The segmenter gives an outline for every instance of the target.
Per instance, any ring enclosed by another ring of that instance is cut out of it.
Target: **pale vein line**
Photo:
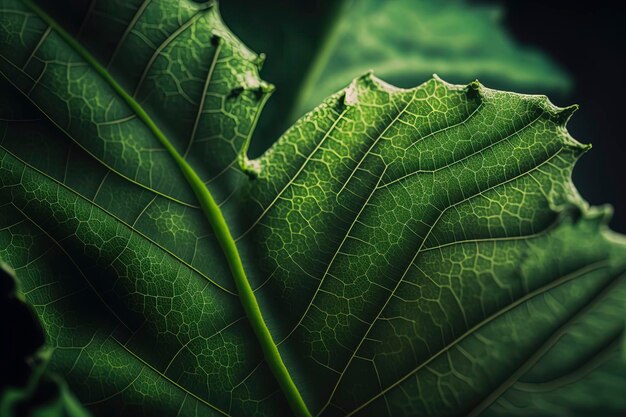
[[[65,162],[64,173],[62,182],[65,183],[67,180],[68,171],[70,164],[71,157],[74,144],[70,143],[69,145]],[[4,137],[1,143],[4,144]]]
[[[240,235],[239,237],[235,238],[235,242],[240,240],[256,226],[269,210],[280,198],[285,191],[290,186],[304,169],[313,156],[322,146],[330,135],[335,129],[338,124],[343,118],[349,109],[345,108],[338,116],[324,136],[307,157],[298,170],[267,207],[249,228]]]
[[[619,355],[619,348],[622,343],[624,333],[623,328],[607,345],[602,348],[588,361],[571,372],[548,381],[538,382],[527,382],[517,381],[511,387],[511,389],[532,393],[553,391],[567,385],[580,381],[594,371],[605,364],[610,360]]]
[[[55,346],[51,348],[53,351],[60,350],[78,350],[78,354],[74,360],[71,367],[63,373],[68,376],[72,373],[80,361],[83,354],[88,347],[92,344],[96,337],[101,332],[94,331],[91,336],[89,341],[82,346]],[[119,327],[115,326],[112,331],[114,331]]]
[[[111,171],[107,171],[105,175],[104,175],[97,188],[96,192],[91,200],[95,202],[96,201],[99,194],[103,185],[106,181]]]
[[[125,387],[110,395],[94,401],[87,402],[81,403],[85,406],[91,406],[103,403],[112,399],[122,394],[134,384],[140,377],[146,367],[144,364],[137,374]]]
[[[363,162],[371,152],[374,147],[379,143],[380,139],[384,137],[384,136],[391,127],[395,125],[395,124],[414,101],[417,93],[417,88],[411,97],[402,108],[396,115],[387,125],[371,144],[358,162],[356,166],[351,172],[349,176],[342,186],[338,193],[340,195],[351,180],[360,167]]]
[[[409,147],[413,147],[425,140],[429,138],[440,134],[448,130],[465,124],[475,116],[479,111],[483,105],[484,101],[480,101],[482,102],[464,119],[459,122],[452,124],[436,130],[416,139]],[[363,157],[359,162],[358,168],[368,154],[370,153],[374,146],[379,140],[386,132],[391,125],[397,121],[402,122],[401,115],[406,111],[408,107],[414,100],[417,90],[412,97],[407,105],[402,111],[391,123],[385,131],[377,138],[375,143],[371,146]],[[354,170],[351,174],[348,180],[352,177],[356,170]],[[388,184],[383,184],[382,188]],[[414,128],[416,126],[410,126]],[[346,183],[344,187],[348,184]]]
[[[80,27],[76,35],[76,37],[80,39],[82,35],[84,29],[87,25],[87,23],[91,17],[94,11],[97,1],[98,0],[91,0],[91,2],[87,11],[84,17]]]
[[[146,77],[152,66],[163,50],[180,35],[186,31],[190,26],[194,24],[196,20],[203,16],[202,9],[195,14],[191,18],[178,28],[163,41],[155,51],[147,63],[142,73],[135,89],[131,96],[135,99],[144,83]]]
[[[176,417],[178,417],[180,416],[183,409],[185,403],[188,397],[188,394],[186,393],[185,392],[185,396],[181,402],[181,404],[178,411],[176,415]]]
[[[84,287],[65,294],[59,297],[42,304],[32,302],[33,307],[45,308],[48,307],[65,299],[70,298],[84,291],[88,291],[90,289],[86,287]]]
[[[15,205],[13,205],[18,211],[53,242],[66,256],[68,259],[77,270],[91,289],[95,295],[99,298],[102,303],[106,308],[117,320],[121,324],[125,327],[130,331],[132,330],[117,314],[109,305],[99,293],[83,272],[79,265],[75,262],[73,258],[57,240],[53,237],[44,229],[36,222],[32,219],[18,207]]]
[[[112,64],[124,43],[129,34],[131,33],[144,11],[151,1],[152,0],[144,0],[144,1],[137,10],[131,21],[128,24],[125,31],[122,36],[118,42],[114,51],[106,67],[108,69]]]
[[[14,227],[19,225],[20,224],[25,222],[25,220],[23,219],[19,221],[10,225],[0,228],[0,232],[6,231]]]
[[[583,267],[559,278],[527,294],[486,318],[442,348],[432,356],[412,370],[407,373],[385,389],[346,415],[346,417],[352,416],[397,386],[428,365],[440,356],[486,325],[490,323],[498,318],[535,297],[543,294],[566,283],[574,280],[592,272],[608,267],[611,263],[607,260],[602,260]]]
[[[516,236],[509,236],[489,238],[482,238],[459,240],[442,244],[436,246],[426,247],[421,250],[421,254],[434,250],[439,250],[447,247],[465,244],[469,244],[473,243],[477,244],[484,243],[489,243],[513,241],[517,241],[533,239],[546,235],[558,225],[559,223],[558,219],[553,222],[547,227],[539,232]]]
[[[208,340],[219,334],[220,334],[230,327],[233,326],[244,318],[244,315],[227,324],[220,329],[216,331],[212,334],[208,336],[201,336],[199,335],[189,339],[183,344],[181,346],[177,352],[173,355],[165,369],[162,373],[167,373],[169,369],[176,359],[180,353],[189,346],[189,344],[199,339]]]
[[[23,92],[1,69],[0,72],[4,79],[13,85],[17,89],[23,93],[24,97],[26,97],[45,117],[75,144],[94,159],[106,168],[122,178],[142,188],[159,195],[178,204],[195,209],[199,209],[201,207],[177,199],[164,193],[139,182],[118,171],[94,154],[71,135],[69,133],[66,129],[61,126],[50,117],[45,110],[40,107],[31,97]],[[0,58],[1,58],[33,81],[32,77],[25,73],[2,55],[0,53]],[[50,90],[44,85],[39,84],[43,88]]]
[[[49,26],[47,28],[34,48],[26,61],[21,68],[25,69],[31,61],[34,56],[41,46],[45,41],[51,32],[53,27]]]
[[[397,386],[428,365],[443,354],[483,327],[505,314],[535,297],[543,294],[566,283],[574,280],[592,272],[608,267],[611,263],[607,260],[601,260],[585,266],[577,270],[563,276],[527,294],[481,321],[448,344],[415,368],[407,373],[392,384],[346,415],[346,417],[352,416]]]
[[[200,100],[200,102],[190,138],[188,144],[187,148],[183,154],[183,158],[187,158],[189,152],[194,142],[201,117],[203,111],[207,93],[210,82],[211,82],[215,67],[216,67],[219,55],[221,51],[222,43],[221,39],[219,39],[213,55],[212,59],[207,76],[206,76]]]
[[[518,135],[526,129],[530,127],[546,114],[542,113],[534,119],[529,122],[522,127],[510,134],[495,141],[480,149],[451,162],[432,169],[420,169],[406,174],[382,185],[381,188],[384,188],[418,174],[427,173],[435,173],[451,167],[482,153],[487,150],[495,147],[499,144],[506,141],[514,136]]]

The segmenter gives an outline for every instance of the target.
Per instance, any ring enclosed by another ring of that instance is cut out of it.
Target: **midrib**
[[[106,81],[113,89],[130,107],[158,139],[176,162],[196,196],[201,208],[213,230],[226,258],[236,286],[243,309],[255,333],[267,362],[290,406],[294,414],[301,417],[310,417],[311,415],[299,391],[294,383],[264,320],[260,307],[248,280],[236,245],[222,212],[205,184],[191,166],[180,154],[169,140],[147,113],[131,95],[126,92],[123,88],[111,75],[80,43],[63,29],[58,23],[31,0],[21,0],[44,21]]]

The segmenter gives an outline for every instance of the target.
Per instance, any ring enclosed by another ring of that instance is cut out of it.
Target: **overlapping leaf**
[[[380,77],[395,85],[411,87],[437,73],[449,82],[466,83],[477,78],[494,88],[531,93],[565,93],[572,87],[569,75],[546,55],[516,41],[503,25],[503,15],[507,13],[506,5],[490,5],[464,0],[316,0],[304,2],[276,1],[273,6],[253,0],[223,0],[221,4],[224,15],[236,34],[256,50],[265,52],[270,58],[263,70],[264,77],[278,86],[271,103],[263,112],[251,146],[252,151],[256,156],[263,151],[298,118],[318,105],[323,99],[349,84],[354,77],[371,69]]]
[[[409,87],[435,73],[452,82],[465,83],[477,78],[497,88],[527,92],[564,92],[570,88],[570,79],[563,69],[538,51],[517,43],[503,26],[502,21],[506,8],[466,1],[450,0],[439,1],[427,0],[364,0],[352,2],[340,20],[320,62],[309,73],[304,90],[299,91],[299,98],[293,113],[297,116],[313,108],[326,97],[344,86],[357,74],[373,69],[378,76],[395,85]]]
[[[567,135],[564,125],[573,109],[558,109],[542,97],[496,92],[474,83],[462,88],[434,79],[412,90],[396,89],[367,74],[299,120],[261,159],[248,163],[243,154],[269,87],[258,78],[258,60],[223,25],[214,6],[186,1],[94,2],[82,27],[72,33],[107,70],[104,76],[35,11],[18,0],[2,0],[0,71],[4,77],[0,158],[0,256],[14,268],[27,298],[39,313],[53,353],[49,366],[64,376],[77,396],[95,415],[290,415],[286,402],[266,364],[240,304],[222,253],[184,177],[142,117],[111,87],[113,78],[133,97],[208,185],[226,215],[265,318],[290,373],[313,415],[523,415],[585,412],[575,401],[611,413],[622,412],[626,365],[617,353],[623,330],[625,241],[606,230],[607,209],[588,208],[573,188],[569,177],[575,160],[586,148]],[[611,397],[581,397],[588,390]],[[93,36],[107,27],[109,37]]]

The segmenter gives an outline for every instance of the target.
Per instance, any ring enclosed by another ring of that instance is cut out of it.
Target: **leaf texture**
[[[248,162],[245,155],[251,133],[271,87],[258,78],[260,60],[227,31],[214,4],[187,1],[93,2],[81,27],[67,29],[107,72],[102,73],[31,8],[17,0],[1,1],[0,72],[4,76],[0,149],[0,256],[15,269],[26,297],[38,312],[53,352],[49,367],[66,378],[72,391],[94,415],[268,415],[291,415],[285,399],[267,365],[241,306],[224,255],[189,185],[142,115],[112,86],[111,79],[132,97],[207,185],[227,219],[268,327],[299,390],[313,415],[489,415],[573,415],[578,401],[616,414],[626,409],[619,394],[626,385],[626,365],[618,353],[624,326],[624,238],[607,231],[608,208],[588,208],[569,181],[574,162],[587,148],[569,137],[564,126],[574,108],[558,109],[542,97],[499,92],[479,85],[454,86],[435,78],[414,89],[398,89],[366,74],[303,117],[260,159]],[[612,399],[581,397],[590,387]],[[106,27],[109,37],[95,36]]]
[[[289,367],[296,369],[311,408],[323,415],[477,415],[486,410],[492,415],[511,415],[514,408],[522,415],[573,413],[574,396],[568,381],[577,380],[578,366],[598,354],[609,377],[594,379],[612,396],[624,388],[625,365],[618,352],[623,331],[624,269],[624,239],[606,231],[608,208],[588,208],[569,181],[574,161],[588,148],[570,137],[563,126],[575,108],[558,109],[544,97],[497,92],[473,83],[465,87],[449,85],[437,78],[409,91],[389,86],[368,73],[296,123],[260,161],[260,174],[249,193],[260,206],[242,240],[261,241],[264,269],[258,294],[264,308],[273,311],[271,325]],[[594,400],[591,407],[624,409],[619,399],[604,403]]]
[[[23,295],[17,286],[13,271],[0,260],[0,316],[5,318],[3,329],[6,342],[2,344],[0,367],[0,415],[8,417],[29,415],[30,416],[54,416],[87,417],[88,414],[69,390],[65,382],[57,375],[46,372],[49,351],[42,347],[44,343],[43,330],[32,308],[25,302]]]

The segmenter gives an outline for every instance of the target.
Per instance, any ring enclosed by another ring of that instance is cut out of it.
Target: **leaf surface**
[[[558,109],[544,97],[497,92],[473,83],[465,87],[449,85],[436,78],[410,91],[392,87],[367,74],[296,123],[260,161],[261,170],[251,193],[260,206],[250,231],[265,249],[265,270],[274,272],[257,294],[265,308],[281,319],[269,322],[289,367],[310,377],[301,382],[312,409],[330,415],[477,415],[489,408],[490,415],[507,415],[522,403],[521,413],[554,415],[576,403],[569,382],[585,375],[575,369],[598,356],[608,377],[594,377],[612,396],[624,388],[625,367],[618,350],[623,336],[624,264],[624,239],[606,231],[608,208],[588,208],[570,183],[573,162],[588,148],[570,137],[563,126],[575,108]],[[591,400],[592,407],[622,410],[620,399],[603,403]],[[532,397],[519,393],[536,390]]]
[[[592,386],[614,400],[592,403],[619,413],[626,366],[617,354],[623,331],[625,239],[606,230],[607,209],[586,207],[570,182],[574,160],[587,148],[569,137],[564,126],[573,109],[557,109],[544,97],[498,92],[477,84],[454,86],[435,78],[414,89],[397,89],[367,74],[299,120],[260,160],[246,161],[248,139],[271,87],[258,78],[259,59],[226,30],[214,5],[186,1],[94,2],[81,28],[66,27],[81,43],[74,46],[37,11],[17,0],[1,1],[0,72],[4,76],[0,149],[0,254],[15,270],[26,297],[39,314],[53,353],[49,366],[66,378],[73,392],[94,415],[290,415],[286,398],[265,361],[252,326],[242,308],[225,255],[186,178],[156,132],[161,132],[213,194],[232,232],[265,321],[296,386],[313,415],[507,415],[538,410],[557,416],[564,409],[573,414],[576,394]],[[110,37],[95,36],[106,27]]]

